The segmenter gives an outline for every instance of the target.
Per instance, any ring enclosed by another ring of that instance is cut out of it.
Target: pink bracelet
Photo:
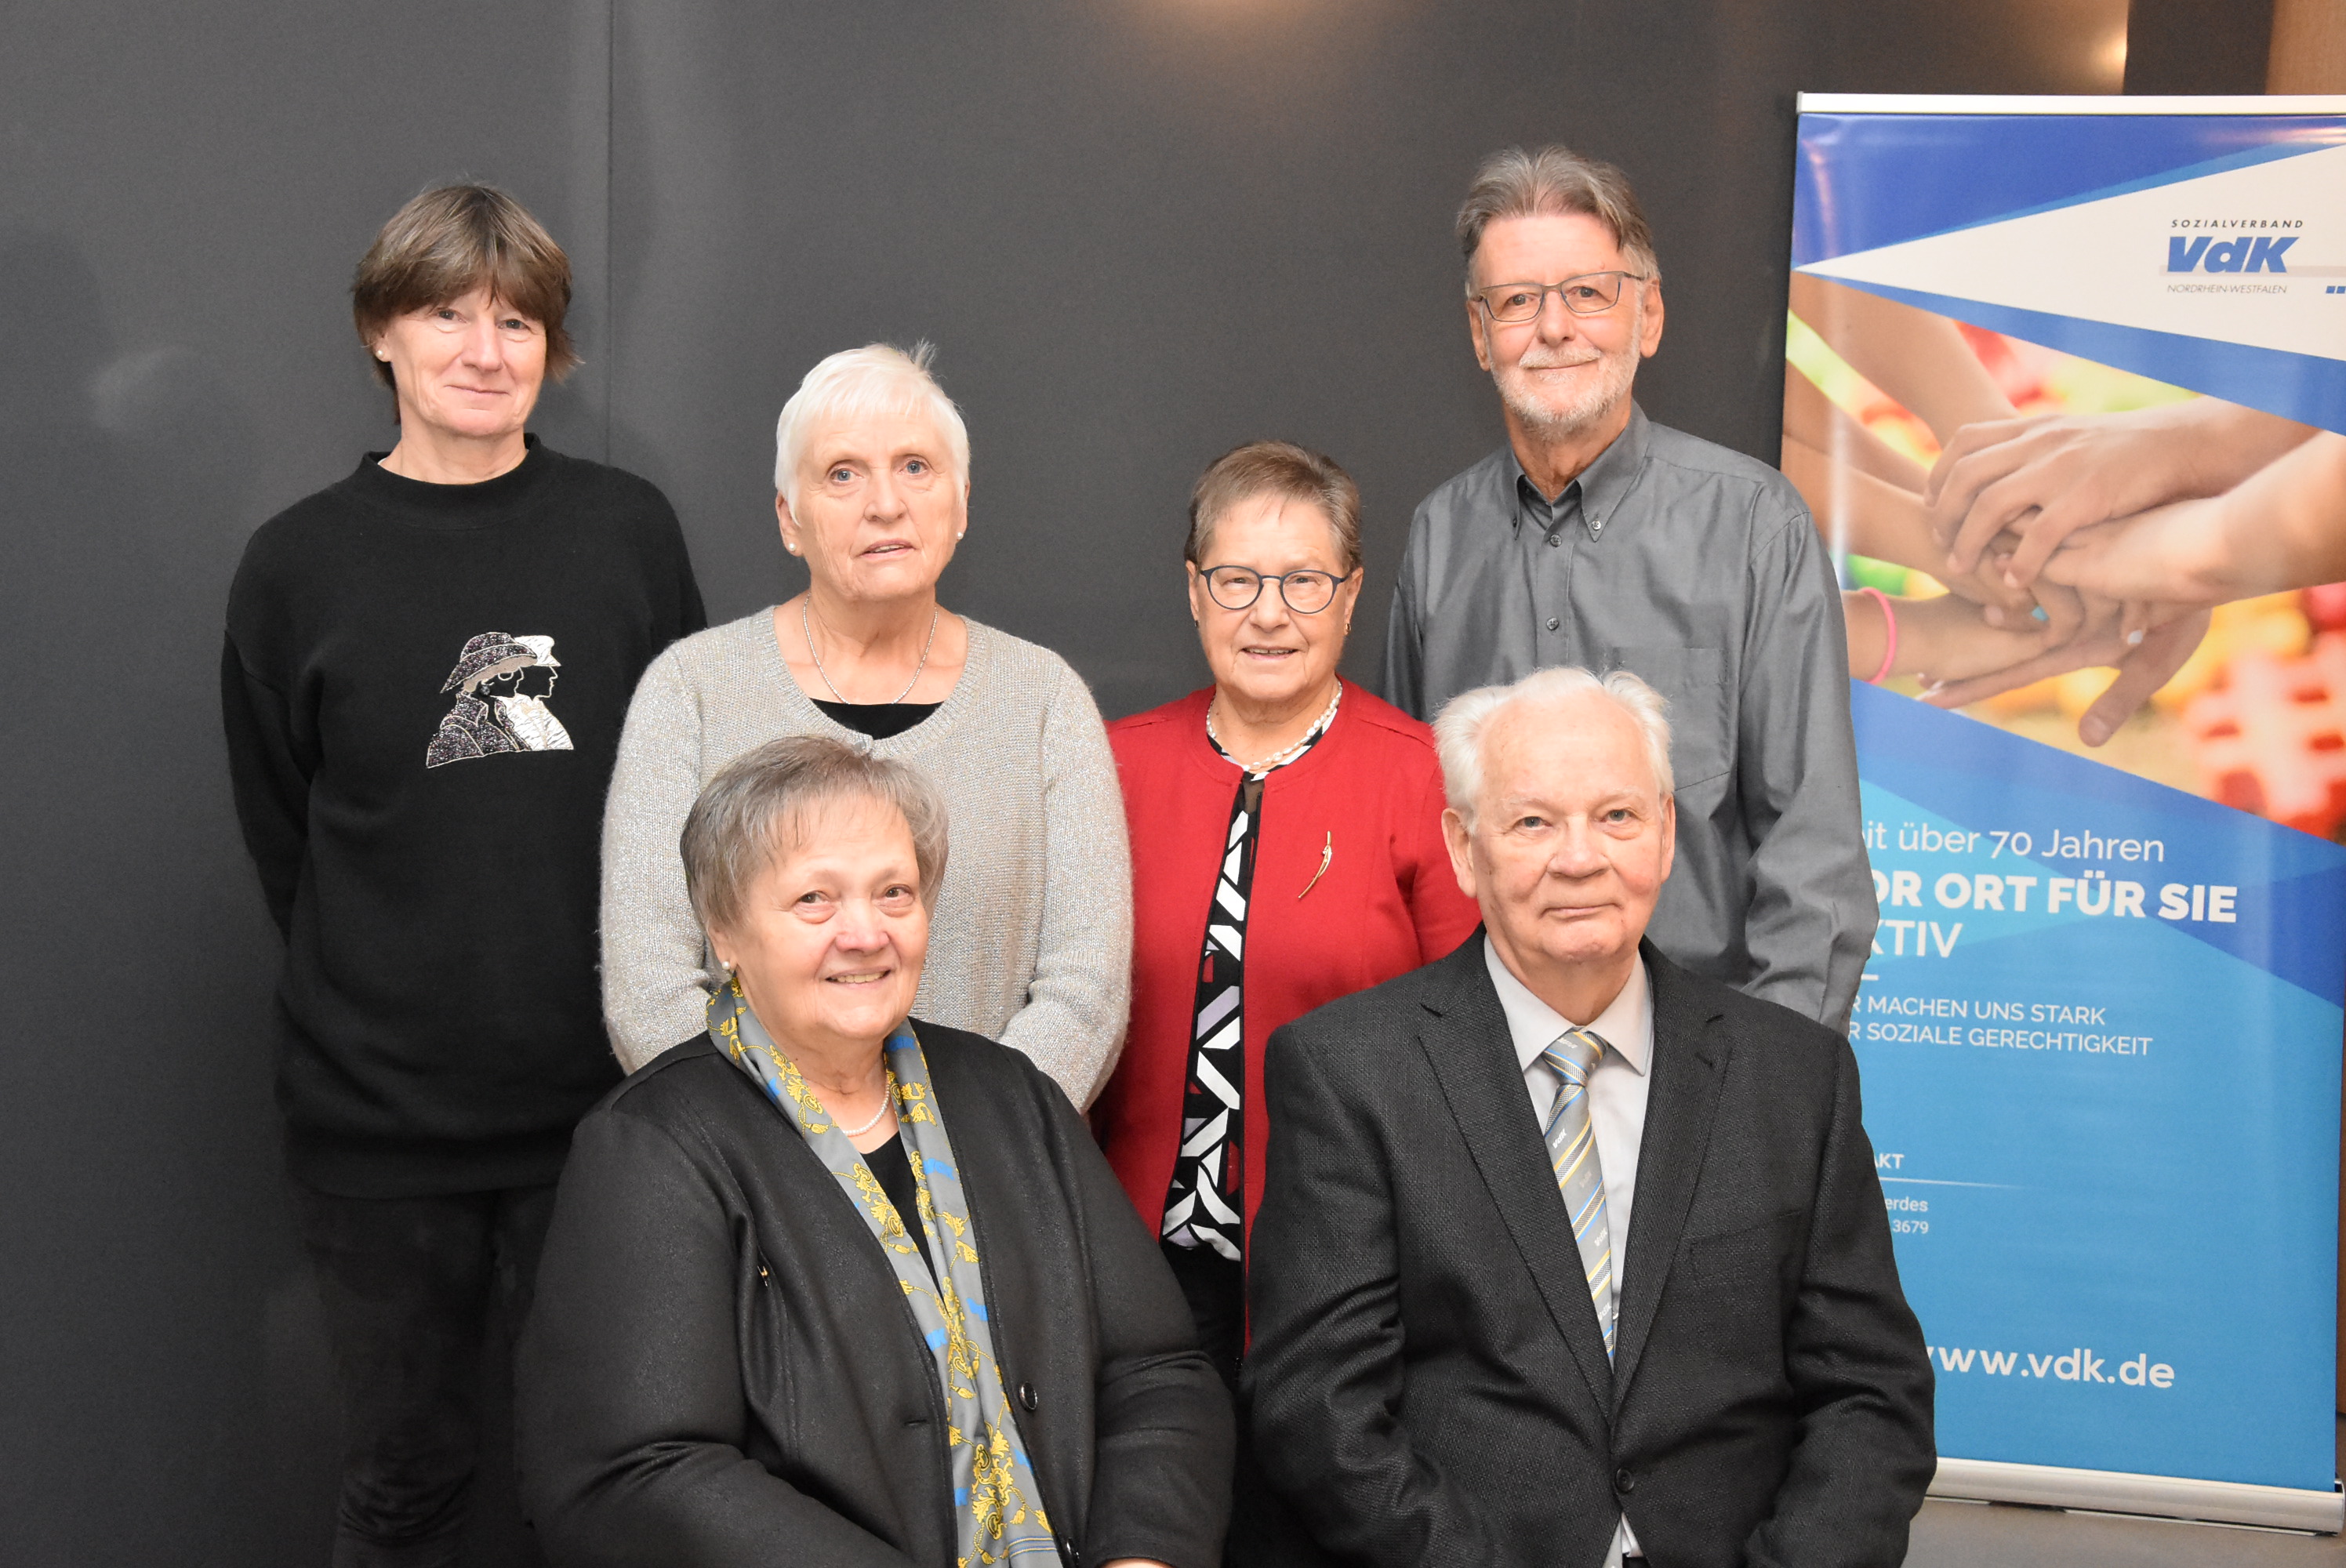
[[[1898,638],[1897,622],[1890,597],[1877,588],[1868,586],[1859,589],[1861,595],[1872,597],[1881,606],[1887,629],[1885,652],[1880,667],[1867,683],[1878,685],[1890,674],[1895,658]]]

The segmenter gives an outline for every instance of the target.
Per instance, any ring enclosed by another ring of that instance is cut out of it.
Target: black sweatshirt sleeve
[[[641,487],[665,534],[665,545],[673,560],[674,619],[662,629],[665,635],[655,653],[674,642],[706,629],[709,623],[706,609],[679,519],[664,494],[646,481],[633,481]]]
[[[248,670],[231,636],[224,637],[221,674],[222,713],[234,801],[247,848],[255,862],[270,911],[281,932],[290,933],[291,913],[305,857],[310,774],[295,759],[288,699]]]
[[[707,629],[708,617],[688,553],[686,549],[679,532],[678,542],[679,566],[678,617],[675,635],[678,640]]]

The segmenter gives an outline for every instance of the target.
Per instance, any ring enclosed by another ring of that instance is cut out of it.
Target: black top
[[[890,738],[918,725],[936,711],[940,703],[887,703],[865,704],[816,699],[815,706],[832,721],[863,734],[876,741]]]
[[[387,1198],[552,1182],[576,1121],[619,1075],[602,1023],[596,972],[598,848],[603,802],[630,695],[649,660],[707,620],[675,515],[657,488],[632,475],[532,443],[514,471],[477,485],[428,484],[389,473],[371,453],[347,478],[285,510],[252,535],[230,592],[222,670],[224,722],[238,813],[272,915],[289,941],[277,997],[278,1095],[288,1120],[291,1171],[309,1186],[344,1196]]]
[[[933,1278],[936,1266],[918,1212],[917,1187],[901,1133],[879,1147],[863,1155],[864,1162],[894,1207],[913,1240],[917,1244]]]
[[[860,1207],[760,1087],[701,1035],[637,1071],[578,1126],[515,1361],[515,1415],[523,1502],[550,1560],[576,1568],[689,1562],[697,1568],[770,1568],[777,1560],[869,1568],[954,1562],[952,1438],[937,1362]],[[987,1293],[987,1331],[1063,1563],[1099,1563],[1127,1556],[1198,1568],[1220,1561],[1230,1496],[1232,1428],[1229,1399],[1203,1354],[1167,1264],[1065,1093],[1015,1049],[915,1019],[935,1105],[952,1142]]]

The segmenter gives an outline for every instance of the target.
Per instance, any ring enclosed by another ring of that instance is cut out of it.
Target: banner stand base
[[[2335,1533],[2346,1527],[2346,1497],[2338,1492],[1998,1461],[1941,1458],[1929,1494],[1937,1497],[2012,1502],[2233,1523],[2244,1523]]]

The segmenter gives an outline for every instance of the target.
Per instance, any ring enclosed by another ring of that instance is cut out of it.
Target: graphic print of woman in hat
[[[458,760],[506,752],[574,749],[571,738],[545,701],[551,695],[559,667],[550,636],[488,632],[469,638],[441,692],[462,689],[457,701],[442,721],[426,751],[426,767],[434,768]],[[542,684],[532,679],[532,670],[544,671]]]

